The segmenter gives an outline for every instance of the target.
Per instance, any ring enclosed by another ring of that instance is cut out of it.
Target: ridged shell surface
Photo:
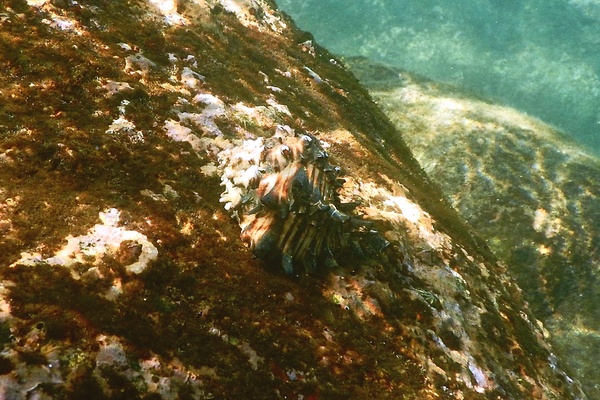
[[[223,168],[222,183],[226,189],[220,198],[238,219],[242,230],[242,239],[248,242],[257,256],[268,261],[279,260],[287,273],[293,273],[295,267],[300,265],[310,271],[323,267],[334,267],[342,254],[365,256],[382,249],[388,243],[370,228],[372,224],[351,213],[356,204],[341,203],[337,192],[344,182],[340,177],[340,168],[329,163],[329,156],[318,139],[310,134],[295,135],[288,127],[280,127],[272,137],[244,141],[238,145],[221,153],[220,160]]]

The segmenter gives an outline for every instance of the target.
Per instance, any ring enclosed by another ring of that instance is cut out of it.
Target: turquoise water
[[[600,0],[530,0],[526,2],[511,0],[464,0],[453,2],[442,0],[351,0],[277,0],[278,5],[293,17],[301,28],[313,33],[318,42],[336,53],[349,56],[360,55],[418,73],[434,79],[458,85],[476,94],[519,109],[537,117],[565,131],[600,155]]]

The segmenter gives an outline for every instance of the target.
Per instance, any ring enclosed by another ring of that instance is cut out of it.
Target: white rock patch
[[[116,253],[124,241],[133,241],[141,245],[141,253],[137,261],[125,267],[128,272],[137,274],[142,272],[147,266],[149,262],[157,259],[158,251],[145,235],[136,231],[128,230],[118,226],[120,213],[117,209],[112,208],[98,214],[103,224],[97,224],[89,230],[88,234],[74,237],[69,235],[65,238],[68,243],[53,256],[45,259],[38,253],[21,253],[22,258],[10,266],[14,266],[18,264],[27,265],[35,265],[39,263],[69,267],[77,263],[89,263],[92,257],[92,264],[99,264],[104,256]]]

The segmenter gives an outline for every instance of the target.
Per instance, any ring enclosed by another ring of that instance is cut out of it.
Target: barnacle
[[[295,135],[291,129],[282,126],[275,135],[267,139],[246,140],[219,155],[223,169],[222,184],[226,189],[220,200],[226,203],[226,208],[232,210],[239,219],[242,239],[249,243],[255,254],[262,259],[280,261],[286,273],[292,273],[299,264],[308,270],[315,270],[319,266],[335,266],[340,256],[347,253],[368,256],[383,249],[388,243],[372,229],[372,224],[351,213],[356,204],[341,203],[337,192],[344,182],[340,177],[341,169],[330,164],[328,155],[316,137],[308,134]]]

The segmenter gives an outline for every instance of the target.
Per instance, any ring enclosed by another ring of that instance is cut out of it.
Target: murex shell
[[[290,274],[294,272],[294,267],[300,265],[310,272],[321,266],[334,267],[341,255],[367,257],[383,249],[389,243],[372,229],[372,224],[351,213],[357,203],[340,203],[338,191],[345,181],[339,177],[341,168],[330,164],[328,155],[317,138],[308,134],[295,135],[289,127],[280,127],[272,137],[244,141],[220,154],[220,161],[223,168],[222,183],[226,188],[220,198],[238,219],[242,230],[241,238],[248,243],[258,257],[268,261],[280,260],[285,271]]]

